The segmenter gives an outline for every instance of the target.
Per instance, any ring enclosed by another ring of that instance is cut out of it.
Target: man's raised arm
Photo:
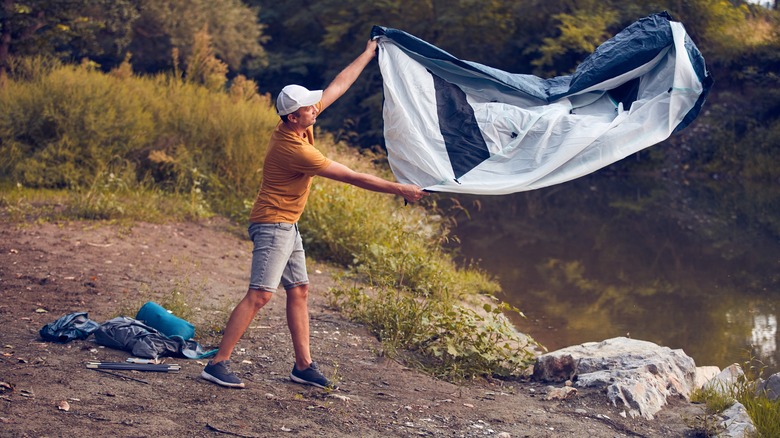
[[[373,40],[369,40],[364,51],[351,63],[338,74],[323,92],[321,101],[323,110],[333,103],[345,93],[357,79],[362,71],[375,56],[377,47],[377,42]]]

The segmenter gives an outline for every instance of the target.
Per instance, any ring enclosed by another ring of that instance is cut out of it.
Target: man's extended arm
[[[394,194],[403,196],[408,202],[416,202],[428,194],[416,185],[408,184],[404,184],[388,181],[370,174],[356,172],[337,162],[332,162],[327,167],[318,173],[318,175],[349,184],[365,189],[378,192]]]
[[[321,100],[323,110],[333,103],[346,92],[359,76],[362,71],[375,56],[377,46],[377,42],[373,40],[369,40],[364,51],[351,63],[338,74],[323,92]]]

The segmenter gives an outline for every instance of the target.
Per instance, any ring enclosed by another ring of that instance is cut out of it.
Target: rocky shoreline
[[[564,383],[563,387],[548,387],[548,398],[564,399],[575,395],[578,388],[596,388],[604,390],[608,399],[613,406],[623,409],[620,416],[641,417],[650,420],[667,405],[669,399],[675,397],[689,401],[694,390],[703,388],[726,392],[745,374],[739,364],[734,364],[721,371],[718,367],[710,366],[697,367],[693,359],[685,354],[683,350],[659,346],[650,342],[619,337],[598,342],[592,342],[565,348],[541,355],[534,366],[532,379],[547,383]],[[725,437],[749,437],[756,433],[756,429],[745,409],[738,401],[720,415],[719,425],[722,431],[718,436]],[[780,372],[759,383],[757,391],[766,391],[770,400],[777,400],[780,395]]]

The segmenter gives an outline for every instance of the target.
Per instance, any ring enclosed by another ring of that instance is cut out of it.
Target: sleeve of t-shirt
[[[295,171],[308,175],[313,175],[317,174],[331,163],[331,160],[326,157],[317,149],[313,146],[309,145],[304,147],[300,154],[297,154],[294,159],[290,164],[290,168]]]

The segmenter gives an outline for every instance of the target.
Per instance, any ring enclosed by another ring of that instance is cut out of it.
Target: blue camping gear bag
[[[195,333],[195,328],[191,323],[174,315],[163,307],[155,302],[149,301],[140,308],[135,318],[140,321],[167,336],[179,336],[186,340],[194,337]]]

